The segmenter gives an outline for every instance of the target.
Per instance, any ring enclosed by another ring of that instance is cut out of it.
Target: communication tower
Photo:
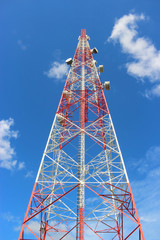
[[[116,240],[144,240],[144,236],[126,170],[121,152],[104,94],[103,89],[110,90],[110,85],[109,81],[101,84],[99,76],[103,69],[103,65],[98,66],[92,55],[99,52],[96,48],[91,49],[88,42],[89,38],[86,34],[86,30],[81,30],[81,34],[73,60],[71,57],[65,61],[70,67],[65,85],[44,152],[28,206],[21,229],[19,240],[35,239],[42,240],[74,240],[94,240],[99,239]]]

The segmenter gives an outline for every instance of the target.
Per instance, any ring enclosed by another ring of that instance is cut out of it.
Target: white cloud
[[[137,22],[140,21],[145,20],[145,16],[143,14],[139,15],[133,14],[128,14],[130,15],[125,15],[116,21],[112,32],[111,35],[108,40],[111,41],[111,40],[115,42],[119,41],[120,44],[124,53],[128,54],[132,57],[133,61],[126,64],[127,72],[132,75],[134,76],[142,79],[147,78],[152,83],[156,83],[154,82],[160,81],[160,52],[148,38],[138,36],[137,26]],[[158,85],[153,88],[154,89],[148,90],[148,96],[160,96],[160,86]]]
[[[149,99],[153,97],[153,96],[160,97],[160,84],[156,84],[158,85],[154,85],[153,88],[149,89],[151,90],[146,90],[145,93],[145,97],[149,98]]]
[[[1,120],[0,123],[0,167],[5,168],[10,170],[14,169],[17,165],[17,160],[14,159],[15,154],[16,154],[14,149],[11,145],[11,139],[16,139],[18,135],[18,131],[11,130],[11,128],[14,124],[14,120],[11,118],[7,119],[9,120]],[[20,170],[23,168],[24,168],[24,162],[19,162],[18,165],[17,169]]]
[[[68,65],[67,67],[66,63],[62,63],[55,61],[51,64],[51,67],[48,72],[45,72],[45,73],[49,78],[62,79],[66,76],[66,74],[68,71]]]
[[[39,236],[40,230],[40,219],[39,221],[31,220],[30,222],[29,220],[28,226],[33,232]],[[65,233],[50,231],[49,231],[50,238],[49,236],[47,234],[46,239],[47,240],[51,239],[50,237],[52,237],[53,239],[58,240],[62,237]],[[60,223],[59,225],[58,223],[58,228],[60,229],[67,230],[67,225],[62,223]],[[69,234],[64,238],[67,240],[72,240],[74,239],[71,234]],[[55,221],[51,221],[50,220],[49,225],[52,226],[56,225],[57,222]],[[25,231],[26,235],[31,235],[31,233],[27,228]]]
[[[40,223],[37,221],[31,221],[28,223],[28,227],[36,234],[39,234],[40,228]],[[30,233],[30,232],[27,228],[26,233]]]
[[[10,142],[11,138],[17,138],[18,132],[10,129],[13,124],[14,124],[14,120],[11,118],[7,120],[1,120],[0,123],[0,167],[6,168],[8,169],[12,169],[16,166],[17,162],[17,160],[13,160],[13,156],[15,155],[15,151],[13,147],[12,149]]]

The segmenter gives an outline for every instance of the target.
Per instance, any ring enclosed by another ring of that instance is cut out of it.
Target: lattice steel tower
[[[96,62],[93,58],[93,54],[98,52],[96,48],[90,49],[88,42],[89,38],[86,34],[86,30],[81,30],[81,34],[73,60],[71,58],[66,61],[70,68],[59,105],[53,123],[40,165],[20,234],[19,239],[32,239],[47,240],[52,239],[56,240],[60,239],[93,240],[104,239],[109,240],[113,239],[122,240],[144,240],[144,236],[142,230],[123,159],[107,104],[102,88],[109,89],[109,82],[106,82],[102,85],[99,78],[100,72],[103,72],[103,66],[96,67]]]

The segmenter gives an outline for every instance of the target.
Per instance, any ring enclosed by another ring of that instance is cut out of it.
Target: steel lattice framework
[[[103,87],[99,78],[100,73],[97,68],[88,42],[89,38],[86,34],[86,30],[81,30],[81,34],[78,44],[67,78],[60,102],[53,123],[39,169],[21,230],[19,239],[35,239],[44,240],[55,239],[75,239],[79,240],[114,239],[123,240],[130,239],[139,240],[144,238],[134,199],[132,193],[123,159],[105,97],[103,91]]]

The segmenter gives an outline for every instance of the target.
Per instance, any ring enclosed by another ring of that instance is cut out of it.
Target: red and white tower
[[[102,88],[109,89],[109,82],[101,84],[99,76],[103,70],[103,66],[96,67],[96,62],[93,58],[93,54],[98,52],[96,48],[91,50],[88,42],[89,38],[86,34],[86,30],[81,30],[81,34],[73,60],[69,59],[66,61],[70,68],[58,108],[53,123],[40,165],[20,234],[19,239],[58,240],[62,239],[69,240],[111,239],[124,240],[128,239],[133,240],[144,240],[144,236],[131,189],[123,159],[105,97]]]

